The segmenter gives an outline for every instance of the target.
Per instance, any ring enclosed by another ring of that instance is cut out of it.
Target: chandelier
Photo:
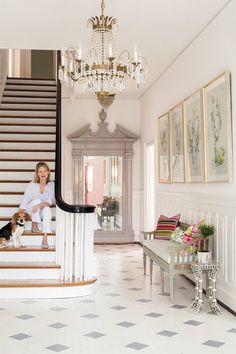
[[[113,33],[117,26],[117,20],[112,17],[106,16],[104,14],[105,5],[103,0],[101,0],[101,16],[91,17],[88,21],[88,27],[92,28],[92,38],[87,53],[83,59],[82,55],[82,51],[81,47],[77,48],[69,48],[61,52],[61,62],[59,68],[59,79],[68,86],[73,87],[76,82],[85,93],[96,94],[99,101],[104,107],[111,104],[115,95],[121,92],[126,88],[129,78],[134,79],[138,88],[141,84],[145,82],[146,72],[146,62],[145,58],[141,56],[135,45],[132,57],[128,50],[124,50],[118,55],[113,35]]]

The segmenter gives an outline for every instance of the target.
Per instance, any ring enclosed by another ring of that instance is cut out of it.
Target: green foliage
[[[207,237],[211,235],[214,235],[215,231],[215,226],[211,224],[207,225],[209,224],[202,224],[198,226],[198,228],[201,233],[203,237]]]

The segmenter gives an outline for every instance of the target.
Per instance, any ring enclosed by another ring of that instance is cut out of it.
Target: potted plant
[[[198,262],[201,263],[207,263],[211,262],[211,250],[210,252],[209,247],[210,240],[209,238],[213,236],[215,232],[215,226],[211,224],[207,224],[203,223],[202,224],[198,226],[198,228],[200,232],[203,239],[201,243],[200,247],[198,250]]]

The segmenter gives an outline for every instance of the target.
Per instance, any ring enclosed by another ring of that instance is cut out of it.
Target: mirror
[[[132,226],[132,172],[133,144],[139,137],[118,124],[113,132],[108,130],[108,123],[105,121],[106,115],[103,110],[103,115],[99,114],[100,120],[97,131],[92,131],[89,124],[81,128],[68,137],[72,144],[72,149],[74,177],[73,189],[74,203],[91,204],[96,206],[95,222],[95,243],[101,243],[108,242],[110,243],[133,242],[134,238],[134,232]]]
[[[94,205],[96,206],[96,215],[95,230],[122,230],[122,156],[84,156],[84,167],[83,165],[84,176],[83,180],[84,182],[83,187],[84,203]]]

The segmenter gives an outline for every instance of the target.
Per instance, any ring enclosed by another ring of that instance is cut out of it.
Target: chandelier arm
[[[127,53],[128,58],[126,59],[129,61],[131,57],[130,58],[130,54],[128,50],[126,49],[124,49],[120,54],[117,59],[118,62],[119,60],[125,52],[126,53]]]

